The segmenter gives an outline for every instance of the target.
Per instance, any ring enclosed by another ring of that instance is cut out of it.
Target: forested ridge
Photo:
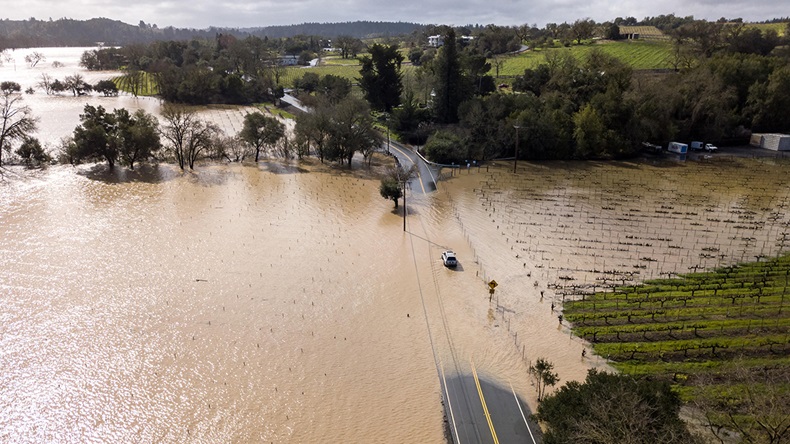
[[[337,23],[306,23],[295,25],[240,28],[227,28],[211,27],[203,29],[161,27],[141,21],[136,25],[106,18],[97,18],[86,20],[76,20],[64,18],[56,20],[39,20],[33,18],[26,20],[0,20],[0,48],[40,47],[49,46],[93,46],[100,42],[106,45],[120,46],[136,43],[146,43],[165,40],[189,40],[195,38],[212,38],[218,33],[242,38],[251,36],[277,38],[285,38],[300,35],[317,35],[330,38],[342,35],[358,38],[386,37],[407,34],[422,29],[423,25],[414,23],[361,21]]]

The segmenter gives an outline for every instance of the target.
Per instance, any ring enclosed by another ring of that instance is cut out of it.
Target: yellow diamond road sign
[[[488,284],[491,290],[492,289],[496,288],[498,285],[498,284],[495,280],[491,280]]]

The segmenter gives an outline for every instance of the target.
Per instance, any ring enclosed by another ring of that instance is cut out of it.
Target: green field
[[[578,300],[565,302],[563,313],[575,334],[589,341],[597,354],[608,359],[615,368],[633,376],[663,379],[671,382],[683,400],[696,407],[712,425],[710,429],[736,430],[747,438],[740,442],[769,442],[766,438],[790,425],[790,296],[787,291],[790,278],[790,254],[778,258],[719,269],[710,272],[680,275],[676,278],[647,281],[641,285],[616,287],[612,292],[577,295]]]
[[[545,63],[545,57],[547,53],[564,51],[569,53],[580,60],[584,59],[594,47],[621,60],[636,69],[663,69],[670,68],[668,61],[671,54],[671,45],[667,42],[636,40],[631,41],[603,42],[597,44],[577,45],[566,48],[554,48],[528,51],[518,55],[499,58],[503,62],[499,72],[500,76],[512,76],[523,75],[525,69],[534,68],[541,64]],[[492,74],[495,74],[495,62],[492,58]]]
[[[780,36],[784,36],[787,30],[787,23],[776,23],[758,24],[754,24],[751,23],[744,25],[748,28],[755,28],[759,29],[764,32],[770,29],[774,30]]]
[[[360,66],[360,62],[358,58],[349,58],[343,59],[341,56],[333,55],[321,58],[319,66],[332,65],[343,65]]]
[[[751,371],[768,367],[787,375],[790,370],[790,294],[788,288],[790,273],[790,255],[780,258],[719,269],[711,272],[682,275],[673,279],[652,280],[641,285],[616,287],[613,292],[578,295],[578,300],[565,303],[563,313],[577,335],[589,341],[597,354],[610,360],[615,367],[628,374],[662,378],[672,381],[688,401],[706,389],[731,394],[734,383],[728,376],[739,368]],[[710,381],[710,374],[716,374],[713,383],[699,381]]]
[[[138,92],[138,96],[155,96],[159,91],[156,81],[153,75],[144,71],[139,72],[143,77],[141,90]],[[131,93],[131,89],[128,84],[128,78],[125,76],[119,76],[111,79],[115,84],[119,91]]]
[[[359,77],[360,65],[329,65],[321,65],[314,67],[290,67],[286,68],[285,73],[280,78],[280,82],[284,87],[289,88],[293,86],[294,80],[302,77],[305,73],[310,72],[316,73],[320,76],[333,75],[349,79],[352,83],[356,83]],[[401,70],[405,73],[415,68],[410,65],[403,65]]]

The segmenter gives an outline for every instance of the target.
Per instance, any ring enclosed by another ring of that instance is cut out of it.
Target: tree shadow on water
[[[307,173],[311,171],[307,169],[298,165],[283,163],[285,162],[261,162],[257,165],[259,169],[273,174],[294,174]]]
[[[177,169],[169,165],[155,164],[140,164],[133,170],[126,167],[116,165],[113,169],[110,169],[106,163],[101,163],[77,170],[79,174],[89,179],[104,182],[110,184],[135,183],[163,183],[176,178],[181,174]]]

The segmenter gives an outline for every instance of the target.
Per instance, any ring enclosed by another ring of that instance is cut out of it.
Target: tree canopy
[[[363,57],[361,61],[362,65],[359,78],[360,86],[363,90],[366,98],[372,109],[380,111],[391,112],[393,108],[400,104],[400,99],[403,88],[402,83],[401,64],[405,58],[399,53],[397,45],[388,45],[374,44],[369,49],[370,54]]]
[[[673,443],[682,444],[695,443],[696,439],[688,432],[679,416],[681,401],[666,382],[643,379],[635,379],[627,375],[606,373],[591,369],[583,383],[571,381],[554,393],[544,398],[538,408],[536,417],[548,426],[544,439],[545,444],[608,444],[612,443],[635,444]]]
[[[245,114],[243,127],[239,135],[242,140],[255,150],[255,162],[258,162],[260,153],[263,148],[272,146],[285,137],[285,125],[272,117],[266,116],[259,112]]]
[[[24,140],[31,132],[35,131],[37,124],[37,120],[32,114],[31,109],[27,106],[22,104],[22,97],[19,93],[21,87],[17,82],[5,82],[0,83],[0,166],[2,166],[2,156],[3,152],[10,152],[15,141]]]

